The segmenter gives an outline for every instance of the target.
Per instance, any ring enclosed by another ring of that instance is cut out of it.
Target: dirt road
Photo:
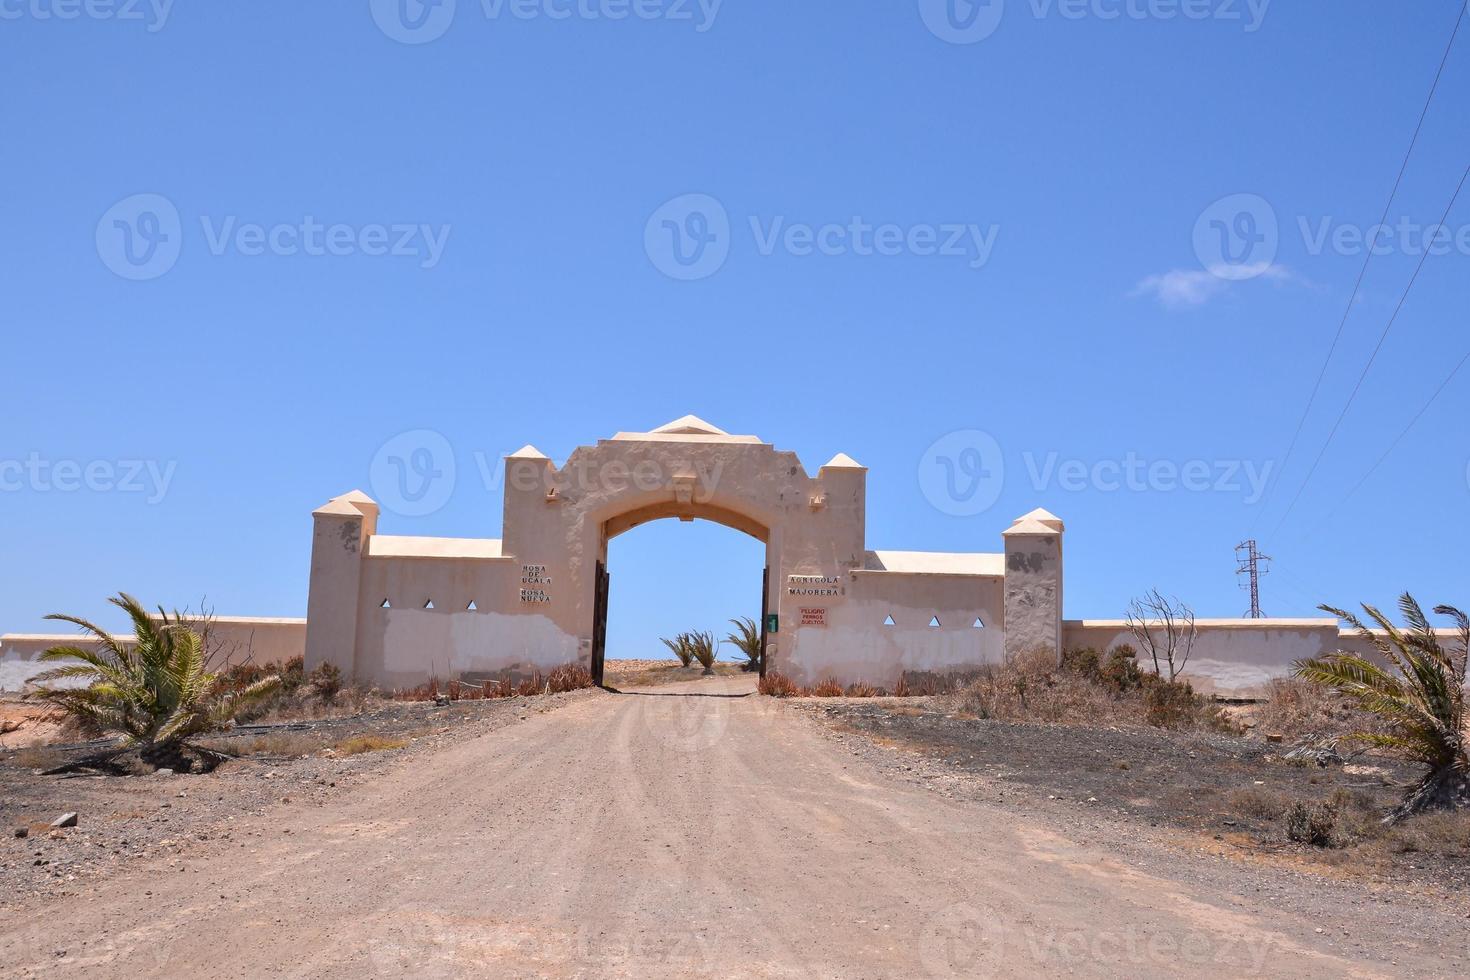
[[[0,975],[121,977],[599,976],[910,977],[1075,975],[1224,976],[1437,975],[1447,968],[1431,949],[1402,944],[1403,911],[1371,900],[1327,924],[1261,892],[1257,871],[1214,869],[1211,885],[1185,867],[1165,877],[1129,865],[1099,832],[1081,835],[1009,808],[957,801],[890,774],[831,738],[810,718],[751,692],[750,680],[714,678],[633,693],[590,697],[493,734],[408,759],[321,806],[283,803],[264,816],[234,821],[231,839],[201,843],[178,868],[136,862],[129,871],[0,924]],[[1342,934],[1350,913],[1358,931],[1349,947]]]

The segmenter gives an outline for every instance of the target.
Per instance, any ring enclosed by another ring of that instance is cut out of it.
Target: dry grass
[[[899,680],[892,691],[861,681],[848,685],[845,689],[836,679],[828,678],[808,687],[799,686],[779,672],[773,671],[759,681],[758,689],[761,694],[778,697],[837,698],[923,697],[954,692],[961,689],[974,678],[976,674],[960,675],[955,674],[905,673]]]
[[[1151,674],[1117,670],[1118,664],[1132,659],[1067,656],[1060,667],[1051,653],[1040,651],[1020,655],[986,671],[957,696],[957,710],[983,719],[1091,726],[1145,726],[1184,730],[1237,731],[1221,707],[1196,694],[1184,683],[1170,684]]]
[[[1294,796],[1274,789],[1252,786],[1230,791],[1227,798],[1230,806],[1234,811],[1259,820],[1275,821],[1284,816],[1296,800]]]
[[[1295,678],[1283,678],[1270,681],[1267,702],[1256,709],[1254,715],[1258,731],[1281,735],[1289,742],[1301,741],[1309,736],[1327,737],[1344,735],[1350,732],[1381,732],[1384,728],[1383,722],[1375,716],[1352,707],[1338,694],[1323,686]]]
[[[579,663],[572,663],[555,668],[547,679],[547,692],[553,694],[594,687],[594,681],[589,671]]]
[[[500,679],[473,683],[452,679],[442,684],[437,678],[413,688],[395,690],[391,696],[396,701],[423,702],[447,698],[450,702],[463,701],[501,699],[516,696],[526,697],[570,691],[594,686],[590,673],[579,663],[571,663],[555,668],[548,677],[536,671],[517,680],[508,674]]]
[[[200,743],[201,748],[229,755],[246,756],[268,756],[288,758],[296,758],[312,754],[323,748],[326,743],[322,738],[308,734],[292,732],[280,732],[242,738],[208,740]]]
[[[780,672],[771,671],[765,676],[759,679],[758,690],[760,694],[775,697],[791,697],[799,695],[800,689],[790,679]]]
[[[46,770],[62,765],[68,761],[68,756],[60,751],[42,746],[33,746],[16,750],[10,757],[10,761],[16,766],[27,769]]]
[[[350,756],[370,752],[397,750],[409,745],[409,740],[405,738],[398,738],[374,734],[365,734],[348,737],[330,746],[338,756]]]

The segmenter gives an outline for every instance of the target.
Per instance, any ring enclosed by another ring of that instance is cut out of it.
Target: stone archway
[[[359,492],[342,495],[316,512],[307,646],[310,663],[333,662],[362,682],[391,687],[422,683],[426,678],[549,670],[571,661],[593,667],[603,645],[608,540],[636,526],[656,519],[709,520],[740,530],[765,542],[767,568],[761,605],[773,615],[764,663],[806,684],[825,679],[890,686],[909,673],[967,669],[1002,658],[1006,619],[1015,619],[1017,638],[1036,643],[1060,638],[1061,522],[1043,511],[1028,515],[1006,531],[1004,555],[868,551],[865,543],[866,468],[841,453],[810,475],[798,457],[752,436],[733,435],[695,417],[687,416],[647,432],[623,432],[575,450],[561,467],[531,445],[505,458],[502,540],[395,537],[377,534],[378,505]],[[1008,591],[1007,568],[1017,575]]]

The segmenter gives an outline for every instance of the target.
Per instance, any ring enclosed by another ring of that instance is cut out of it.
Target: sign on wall
[[[787,595],[791,597],[837,597],[841,595],[841,582],[839,576],[809,575],[788,575]]]
[[[531,604],[550,603],[551,597],[547,589],[552,583],[552,578],[547,572],[547,566],[543,564],[524,564],[522,568],[521,585],[519,592],[521,602]]]
[[[827,624],[827,607],[804,607],[799,609],[800,615],[800,625],[804,627],[814,627],[825,628]]]

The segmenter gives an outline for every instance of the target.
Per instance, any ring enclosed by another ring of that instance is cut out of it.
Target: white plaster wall
[[[1317,621],[1246,620],[1216,621],[1199,626],[1199,633],[1183,675],[1198,692],[1226,697],[1260,697],[1272,679],[1290,676],[1292,661],[1328,654],[1342,646],[1336,621],[1329,619]],[[1066,648],[1091,647],[1103,652],[1125,643],[1140,647],[1122,621],[1068,622],[1064,624]],[[1152,663],[1145,650],[1139,649],[1140,666],[1152,670]]]
[[[357,681],[387,689],[420,685],[433,677],[447,680],[464,673],[525,675],[537,670],[544,674],[558,666],[585,658],[576,637],[535,606],[520,602],[522,564],[516,558],[367,558],[362,559],[356,663]],[[473,600],[476,610],[466,609]]]
[[[211,669],[218,669],[225,663],[279,663],[305,653],[307,621],[303,619],[235,617],[216,617],[211,626]],[[36,659],[44,651],[56,646],[87,645],[86,637],[79,633],[53,634],[7,634],[0,637],[0,690],[20,690],[30,678],[58,664],[37,663]],[[133,635],[125,634],[122,639],[130,643]]]
[[[909,574],[858,571],[852,574],[844,598],[827,605],[828,627],[794,627],[789,640],[791,650],[779,668],[798,684],[810,685],[830,678],[846,685],[861,682],[891,689],[906,672],[943,673],[973,670],[1004,658],[1003,579],[993,577]],[[818,603],[794,599],[790,615],[797,616],[801,607]],[[936,628],[928,625],[935,616],[941,624]],[[896,625],[883,625],[890,615]],[[985,625],[973,627],[977,617]]]

